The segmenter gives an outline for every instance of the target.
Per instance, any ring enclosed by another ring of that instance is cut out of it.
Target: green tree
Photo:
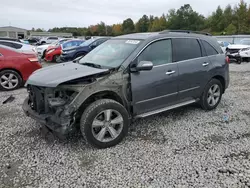
[[[122,26],[122,30],[124,34],[133,33],[135,30],[135,28],[133,20],[131,18],[127,18],[129,19],[124,20]]]
[[[244,34],[248,32],[248,27],[249,27],[247,15],[248,16],[247,2],[246,4],[244,1],[245,0],[241,0],[238,6],[235,11],[235,16],[238,22],[237,27],[237,33],[242,34]]]
[[[156,32],[156,31],[160,31],[161,30],[160,21],[160,20],[157,16],[156,18],[155,16],[154,21],[152,25],[151,31]]]
[[[135,28],[137,33],[138,32],[147,32],[149,29],[149,23],[150,25],[149,19],[147,15],[143,15],[142,18],[140,18],[138,22],[137,21]]]
[[[154,20],[154,16],[152,15],[150,15],[149,18],[149,24],[148,31],[152,31],[152,28]]]
[[[229,26],[228,24],[228,26],[225,30],[226,34],[229,35],[236,34],[237,30],[237,28],[235,27],[236,26],[231,23]]]

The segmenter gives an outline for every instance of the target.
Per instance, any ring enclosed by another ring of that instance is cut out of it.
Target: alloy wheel
[[[215,106],[218,102],[220,99],[221,92],[220,89],[219,85],[215,84],[211,86],[208,92],[207,101],[210,106]]]
[[[114,140],[119,136],[122,131],[123,127],[123,121],[124,121],[122,116],[118,111],[111,109],[106,109],[98,114],[94,119],[94,120],[92,123],[92,133],[96,140],[100,141],[101,142],[109,142]]]
[[[9,90],[14,88],[17,87],[18,83],[18,79],[17,76],[12,73],[6,73],[2,75],[0,79],[0,83],[2,87]]]

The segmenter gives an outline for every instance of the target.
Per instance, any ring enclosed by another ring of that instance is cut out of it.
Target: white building
[[[17,38],[26,38],[27,36],[27,32],[28,30],[16,27],[8,26],[4,27],[0,27],[0,37],[4,37]]]

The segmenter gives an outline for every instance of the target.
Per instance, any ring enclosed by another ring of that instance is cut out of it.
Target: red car
[[[22,53],[12,48],[0,45],[0,90],[6,90],[4,91],[12,90],[16,89],[22,86],[23,84],[29,77],[33,72],[42,67],[38,60],[37,55],[34,53]]]
[[[57,63],[61,62],[61,60],[60,56],[62,53],[62,49],[68,48],[72,48],[80,45],[84,42],[85,42],[85,40],[77,39],[73,40],[69,40],[60,44],[56,46],[49,46],[46,51],[45,54],[45,61],[57,62]]]
[[[59,46],[49,46],[46,51],[45,54],[45,61],[58,62],[59,62],[62,49],[61,45],[57,45]]]

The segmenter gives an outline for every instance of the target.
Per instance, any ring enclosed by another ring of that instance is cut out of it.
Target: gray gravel
[[[250,64],[230,65],[231,83],[223,98],[221,103],[215,111],[205,112],[197,106],[189,106],[144,119],[135,121],[130,128],[129,134],[123,142],[115,147],[103,150],[94,149],[86,146],[80,135],[76,135],[71,140],[61,141],[55,138],[50,134],[44,134],[40,129],[40,125],[24,115],[20,107],[27,94],[25,89],[9,92],[0,92],[0,99],[0,187],[48,187],[52,188],[63,187],[106,187],[110,188],[125,187],[209,187],[213,188],[222,187],[250,187]],[[3,101],[12,94],[15,98],[13,102],[2,105]],[[230,116],[228,124],[223,121],[223,114],[226,109]]]

